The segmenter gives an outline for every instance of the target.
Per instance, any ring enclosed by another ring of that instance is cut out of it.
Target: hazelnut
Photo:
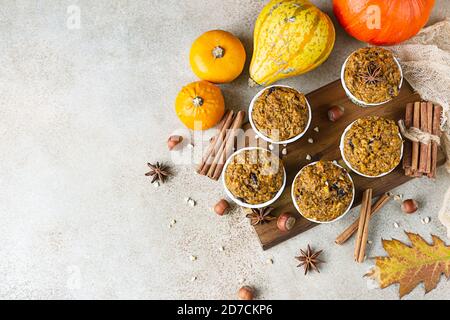
[[[330,121],[334,122],[341,118],[344,113],[344,108],[340,106],[334,105],[336,106],[332,106],[328,111],[328,117]]]
[[[230,206],[227,200],[223,199],[221,199],[214,207],[214,212],[219,215],[221,216],[227,213],[228,210]]]
[[[252,288],[248,286],[244,286],[239,289],[238,294],[239,299],[244,300],[253,300],[254,297],[254,293]]]
[[[286,232],[292,229],[296,222],[296,218],[289,213],[285,212],[280,215],[277,220],[277,226],[280,231]]]
[[[418,202],[413,199],[407,199],[403,201],[401,205],[401,208],[404,213],[411,214],[417,211],[418,207]]]
[[[174,136],[170,136],[167,142],[168,146],[168,149],[171,150],[177,145],[181,142],[183,141],[183,137],[178,135],[172,135]]]

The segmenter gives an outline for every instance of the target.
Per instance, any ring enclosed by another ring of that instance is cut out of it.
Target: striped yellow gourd
[[[250,67],[250,76],[252,81],[265,86],[279,80],[308,72],[323,63],[328,57],[333,49],[335,38],[335,30],[332,22],[328,15],[306,0],[271,0],[263,9],[257,19],[254,31],[254,51]]]

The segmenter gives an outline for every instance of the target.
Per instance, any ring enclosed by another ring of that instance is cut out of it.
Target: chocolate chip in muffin
[[[348,144],[351,148],[353,150],[355,147],[351,139],[350,141],[349,139]]]
[[[338,191],[338,196],[342,198],[343,197],[348,193],[343,189],[339,188]]]
[[[251,172],[253,173],[250,173],[251,184],[252,183],[256,188],[258,185],[258,179],[255,173]]]

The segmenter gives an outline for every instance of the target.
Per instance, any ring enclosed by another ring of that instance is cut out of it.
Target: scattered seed
[[[188,202],[188,206],[189,204],[192,208],[193,207],[197,204],[196,203],[193,199],[189,199]]]
[[[197,257],[192,255],[190,257],[191,262],[192,261],[196,261],[197,259]]]
[[[240,284],[244,283],[246,279],[244,278],[239,279],[238,281]]]
[[[173,226],[176,222],[176,221],[175,219],[171,220],[170,224],[171,223]]]
[[[314,129],[315,132],[319,132],[319,127],[316,126]]]
[[[310,161],[312,159],[311,155],[307,154],[306,156],[306,160]]]
[[[157,181],[153,183],[153,186],[156,188],[158,188],[160,185],[158,181]]]
[[[225,250],[223,246],[221,246],[220,248],[219,246],[219,251],[223,252]]]
[[[431,220],[430,217],[426,217],[423,219],[423,223],[426,224],[428,224],[430,221]]]
[[[271,150],[275,149],[274,148],[274,147],[271,143],[269,146],[270,151]]]
[[[194,147],[195,146],[191,143],[186,146],[190,149],[193,149]]]
[[[372,244],[373,242],[370,240],[367,241],[368,244]]]
[[[313,142],[314,144],[314,140],[311,138],[309,138],[308,141],[308,143],[312,144]]]
[[[269,258],[270,259],[267,259],[266,263],[269,264],[273,264],[273,259]]]
[[[285,148],[282,149],[282,154],[285,155],[287,154],[287,149]]]
[[[194,276],[189,280],[192,282],[194,282],[197,278],[198,277]]]
[[[190,200],[190,197],[185,197],[184,200],[186,203]]]
[[[394,196],[394,200],[397,201],[398,201],[402,200],[403,196],[399,194],[398,194]]]
[[[395,228],[399,228],[399,224],[396,222],[394,222],[394,226]]]

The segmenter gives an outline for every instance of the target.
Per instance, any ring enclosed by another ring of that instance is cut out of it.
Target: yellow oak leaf
[[[409,293],[419,284],[423,281],[426,293],[436,288],[442,274],[450,279],[450,246],[447,246],[439,237],[432,235],[433,244],[428,244],[420,235],[412,233],[405,232],[412,243],[410,246],[396,239],[390,240],[382,240],[383,246],[389,257],[376,257],[375,267],[370,270],[366,275],[378,282],[381,288],[385,288],[396,283],[400,285],[399,290],[400,298]]]

